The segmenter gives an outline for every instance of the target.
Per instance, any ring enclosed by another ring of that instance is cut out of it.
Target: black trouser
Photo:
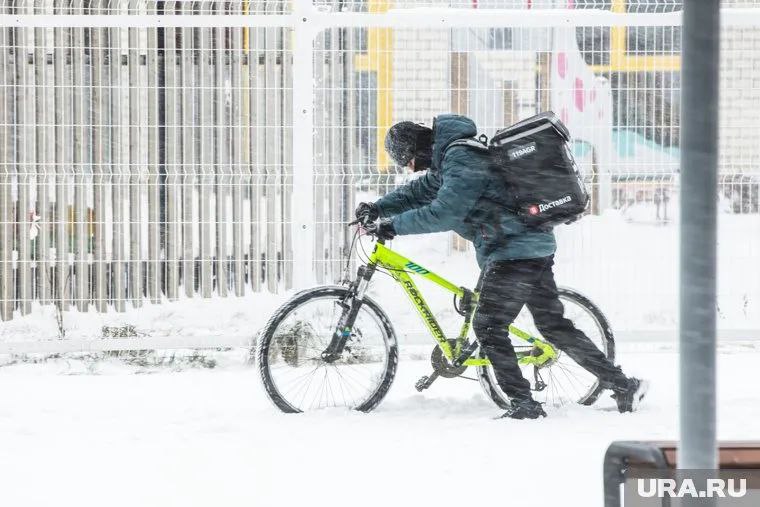
[[[624,385],[625,377],[620,368],[611,363],[583,332],[575,328],[574,323],[564,317],[564,308],[559,298],[552,268],[554,261],[553,256],[543,258],[500,261],[487,265],[481,274],[478,284],[480,291],[479,305],[473,321],[473,328],[482,348],[492,363],[498,384],[509,397],[515,399],[531,398],[530,385],[521,373],[514,350],[508,335],[508,327],[520,313],[523,305],[527,305],[537,328],[545,339],[560,349],[581,366],[599,378],[604,386]]]

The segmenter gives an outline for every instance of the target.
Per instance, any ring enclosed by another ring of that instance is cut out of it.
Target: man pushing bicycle
[[[533,419],[547,415],[540,404],[533,399],[529,383],[523,376],[507,329],[526,304],[537,327],[544,336],[581,366],[598,378],[601,386],[612,391],[620,412],[633,412],[646,393],[647,382],[623,374],[622,370],[611,362],[573,322],[565,318],[552,269],[556,247],[555,237],[550,228],[531,227],[515,213],[509,196],[513,195],[505,179],[494,176],[491,157],[487,150],[476,149],[461,141],[472,140],[478,134],[474,122],[463,116],[446,114],[435,117],[432,128],[410,122],[401,122],[392,126],[385,138],[385,149],[396,164],[416,172],[427,171],[423,176],[391,192],[373,203],[360,203],[356,210],[357,218],[369,223],[367,230],[382,239],[391,239],[395,236],[454,231],[474,244],[481,273],[478,284],[479,302],[473,322],[474,331],[482,349],[490,360],[499,386],[511,400],[511,406],[503,416],[516,419]],[[535,151],[535,146],[525,145],[515,156]]]

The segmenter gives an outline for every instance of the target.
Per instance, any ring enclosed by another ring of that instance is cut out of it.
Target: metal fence
[[[430,121],[434,115],[449,111],[470,115],[484,134],[545,109],[555,109],[575,135],[574,149],[593,192],[593,214],[620,213],[628,223],[657,226],[673,223],[678,194],[680,2],[665,0],[487,0],[461,2],[364,0],[303,2],[223,1],[17,0],[0,6],[0,164],[0,316],[5,320],[31,313],[38,303],[103,312],[182,298],[241,296],[251,292],[276,292],[309,283],[332,283],[340,276],[350,237],[345,226],[357,200],[379,196],[405,180],[383,154],[382,139],[389,126],[398,120]],[[721,109],[721,197],[726,214],[758,215],[760,131],[753,126],[760,113],[760,3],[749,1],[725,1]],[[567,270],[569,280],[586,282],[604,298],[622,297],[618,271],[635,262],[643,269],[631,294],[673,299],[670,289],[662,290],[657,251],[629,253],[626,258],[600,264],[598,254],[630,235],[623,231],[580,228],[564,235],[571,256],[591,258],[590,266]],[[755,237],[730,253],[748,266],[760,247]],[[748,312],[760,315],[758,282],[744,281],[739,291],[753,301]],[[727,224],[760,237],[757,222]],[[86,16],[93,24],[57,21],[59,15]],[[663,236],[655,228],[641,236],[656,243]],[[452,234],[450,251],[468,248]],[[424,11],[433,5],[459,9]],[[514,17],[504,9],[522,9]]]
[[[37,28],[4,28],[0,31],[2,126],[0,189],[2,193],[0,251],[2,262],[2,318],[10,319],[14,308],[29,314],[32,301],[60,304],[66,310],[71,302],[82,312],[91,304],[101,311],[141,305],[145,298],[158,303],[163,297],[244,295],[246,289],[274,291],[291,284],[289,219],[292,160],[290,123],[292,87],[288,28],[97,28],[41,27]],[[108,7],[73,7],[62,1],[36,7],[50,14],[108,12]],[[189,16],[198,12],[200,2],[163,2],[163,12]],[[243,13],[242,4],[218,2],[219,14]],[[22,14],[33,9],[18,3],[4,13]],[[280,3],[272,3],[272,12],[279,12]]]

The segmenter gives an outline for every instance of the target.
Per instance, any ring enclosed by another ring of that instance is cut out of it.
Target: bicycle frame
[[[474,351],[475,347],[465,347],[470,327],[471,319],[477,305],[478,293],[456,285],[385,246],[383,241],[378,241],[368,261],[368,266],[383,268],[399,283],[414,305],[426,326],[447,359],[456,365],[477,366],[491,365],[487,358],[475,358],[469,357]],[[469,296],[473,301],[466,309],[464,315],[465,320],[460,330],[459,336],[454,339],[455,344],[453,348],[411,276],[412,273],[425,278],[461,299]],[[555,358],[557,354],[553,346],[510,324],[509,332],[534,347],[530,352],[517,352],[519,364],[541,366]],[[541,351],[536,355],[534,351]]]

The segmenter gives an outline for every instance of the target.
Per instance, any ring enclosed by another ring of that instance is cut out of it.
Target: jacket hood
[[[473,137],[477,135],[477,129],[475,123],[470,119],[464,116],[452,114],[444,114],[436,117],[433,122],[433,169],[440,169],[446,147],[453,142],[460,139]]]

